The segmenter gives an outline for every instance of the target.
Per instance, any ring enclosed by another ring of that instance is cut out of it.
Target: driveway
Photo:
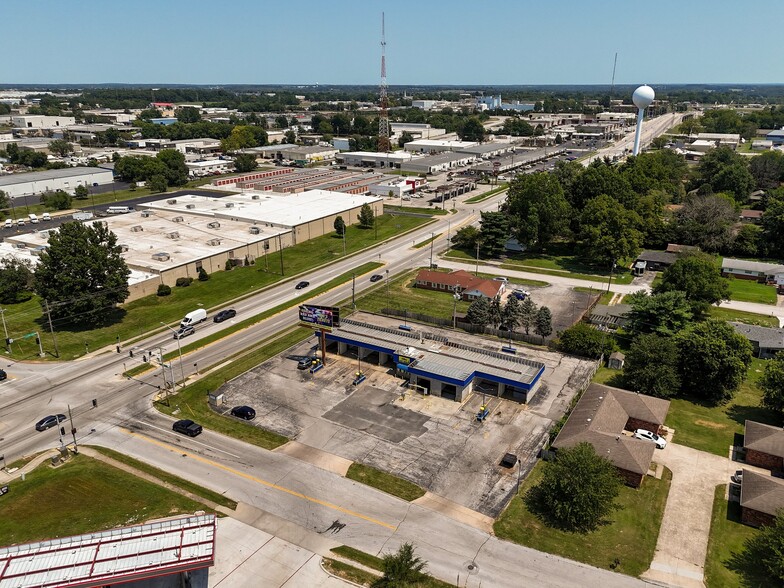
[[[672,481],[667,501],[654,557],[649,570],[643,574],[642,578],[672,586],[703,588],[704,569],[711,521],[714,491],[717,485],[728,482],[734,464],[729,459],[676,444],[670,442],[664,450],[656,454],[655,461],[664,465],[672,471]]]

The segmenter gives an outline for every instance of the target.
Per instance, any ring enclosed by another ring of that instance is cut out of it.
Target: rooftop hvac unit
[[[233,202],[226,202],[225,205],[226,208],[233,208],[235,205],[235,203]]]
[[[217,229],[220,228],[220,223],[216,221],[215,221],[208,223],[208,227],[213,229]]]
[[[172,217],[172,221],[176,223],[182,223],[184,220],[182,216]]]
[[[22,243],[17,243],[16,242],[15,247],[19,249],[24,249],[26,248],[26,244]]]
[[[168,199],[166,204],[173,205],[177,203],[177,200],[175,199]]]
[[[186,204],[186,209],[195,209],[196,205],[194,204]]]
[[[148,210],[146,210],[141,212],[141,217],[146,218],[147,218],[153,215],[153,212]]]
[[[207,240],[207,244],[211,246],[218,246],[221,244],[221,240],[219,239],[212,239],[208,241]]]
[[[176,231],[165,234],[167,235],[165,236],[170,239],[174,239],[175,240],[180,238],[180,236],[178,232]]]
[[[120,252],[127,252],[129,249],[128,245],[124,244],[121,244],[117,246],[120,248]]]
[[[39,232],[39,236],[44,239],[48,239],[50,234],[50,231],[48,230],[43,230]]]
[[[257,235],[261,233],[261,229],[259,227],[255,226],[251,226],[250,228],[249,226],[249,233],[255,235]]]
[[[151,256],[153,260],[160,261],[168,261],[170,258],[170,254],[169,254],[165,252],[160,252],[156,253]]]
[[[141,232],[144,230],[142,226],[138,225],[134,226],[132,226],[130,230],[132,231],[130,232]]]
[[[255,194],[251,196],[252,200],[258,200],[260,199],[260,195],[256,194]]]

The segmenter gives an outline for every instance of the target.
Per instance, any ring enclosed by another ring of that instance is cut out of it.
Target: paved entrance
[[[704,588],[703,577],[711,520],[714,491],[717,485],[728,482],[733,465],[729,459],[676,444],[670,442],[664,450],[656,453],[655,460],[672,470],[672,481],[667,501],[654,557],[649,570],[643,574],[643,578],[663,583],[669,586]]]

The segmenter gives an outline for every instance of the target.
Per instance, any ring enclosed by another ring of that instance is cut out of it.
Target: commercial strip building
[[[338,164],[357,167],[375,167],[400,169],[403,163],[409,162],[412,158],[411,154],[403,151],[391,152],[387,153],[381,152],[363,152],[347,152],[337,154],[335,158]]]
[[[411,327],[407,330],[395,329],[344,319],[340,326],[325,334],[329,347],[341,355],[350,354],[362,361],[393,366],[400,377],[407,380],[409,386],[428,394],[462,402],[475,392],[507,397],[522,402],[529,402],[535,393],[545,368],[543,363],[516,356],[462,344],[444,337]]]
[[[114,180],[112,171],[94,167],[77,167],[73,168],[57,169],[0,176],[0,190],[4,191],[10,198],[18,198],[26,196],[36,196],[50,191],[63,190],[72,195],[78,185],[91,186],[111,184]]]
[[[262,170],[227,178],[215,179],[210,186],[215,189],[228,190],[233,192],[250,190],[263,191],[271,191],[279,193],[296,193],[308,190],[325,190],[350,194],[363,194],[374,193],[372,189],[375,185],[399,178],[399,176],[365,173],[360,173],[332,168],[320,168],[305,169],[286,167],[281,167],[274,169]]]
[[[405,151],[416,153],[437,153],[459,151],[463,149],[477,145],[479,143],[454,140],[441,140],[421,139],[408,142],[404,146]]]

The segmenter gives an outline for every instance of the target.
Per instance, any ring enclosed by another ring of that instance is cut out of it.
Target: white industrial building
[[[341,153],[336,155],[336,160],[339,164],[348,166],[365,167],[393,168],[400,169],[402,164],[411,160],[413,156],[409,153],[397,151],[388,153],[380,152],[353,152]]]
[[[453,140],[443,140],[421,139],[409,142],[404,145],[404,149],[409,152],[424,153],[437,153],[451,151],[460,151],[463,149],[477,145],[479,143]]]
[[[16,174],[0,177],[0,190],[4,191],[10,198],[39,195],[49,191],[64,190],[72,195],[78,185],[93,186],[109,184],[113,182],[113,174],[111,170],[94,167],[78,167],[74,168],[58,169]]]
[[[77,124],[75,117],[61,116],[29,115],[15,115],[11,117],[11,123],[14,128],[23,129],[48,129],[64,127]]]
[[[471,154],[461,153],[440,153],[435,155],[431,155],[415,158],[401,165],[401,170],[415,173],[434,174],[469,165],[477,160],[477,156]]]
[[[185,165],[188,168],[189,176],[194,177],[204,177],[210,175],[226,173],[234,169],[234,162],[229,160],[217,159],[210,159],[212,160],[190,161],[186,161]]]
[[[410,177],[389,179],[370,186],[370,193],[382,197],[388,197],[401,198],[409,201],[411,197],[419,197],[420,191],[428,185],[427,180],[418,177],[412,176]]]
[[[414,139],[431,139],[446,134],[446,130],[442,128],[435,128],[427,123],[400,123],[394,122],[389,124],[394,136],[398,136],[405,132],[411,134]]]
[[[314,145],[312,146],[297,146],[285,149],[279,149],[284,159],[288,159],[299,163],[306,164],[334,159],[335,155],[339,152],[336,148],[329,146]]]

